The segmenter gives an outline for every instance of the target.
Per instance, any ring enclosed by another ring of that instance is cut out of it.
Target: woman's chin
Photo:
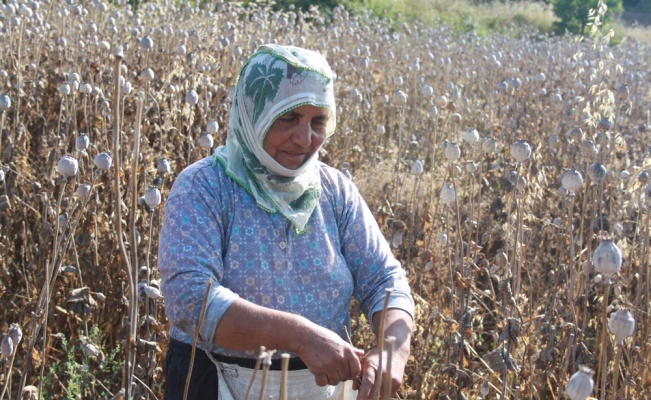
[[[285,168],[293,170],[300,168],[304,163],[306,159],[305,155],[295,156],[287,154],[284,154],[276,161]]]

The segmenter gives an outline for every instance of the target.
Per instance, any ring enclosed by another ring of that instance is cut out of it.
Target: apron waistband
[[[257,359],[234,357],[212,352],[210,353],[218,362],[229,364],[234,364],[244,368],[255,369]],[[308,368],[305,363],[298,357],[293,357],[289,359],[288,370],[292,371],[309,369]],[[170,339],[169,347],[175,347],[179,349],[190,353],[192,346],[188,344],[175,339]],[[275,370],[280,371],[282,368],[282,361],[279,357],[271,360],[270,370]]]

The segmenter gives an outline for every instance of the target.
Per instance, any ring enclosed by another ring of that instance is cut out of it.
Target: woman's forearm
[[[292,352],[298,352],[297,344],[301,342],[301,335],[308,329],[309,321],[298,315],[262,307],[238,298],[232,304],[223,315],[215,331],[213,343],[225,348],[236,350],[256,350],[263,346],[267,348]]]

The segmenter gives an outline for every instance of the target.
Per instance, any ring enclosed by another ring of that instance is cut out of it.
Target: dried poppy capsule
[[[150,208],[155,208],[159,206],[161,202],[161,193],[159,189],[155,187],[149,187],[146,191],[144,196],[145,202]]]
[[[58,161],[57,166],[57,171],[64,177],[64,181],[73,176],[77,174],[78,168],[78,164],[77,160],[73,157],[69,155],[65,155]]]
[[[214,142],[213,136],[209,133],[205,132],[200,136],[199,140],[199,144],[201,148],[206,149],[212,149]]]
[[[437,107],[442,108],[447,106],[448,104],[448,100],[446,96],[442,95],[435,97],[434,103]]]
[[[622,263],[622,255],[621,251],[612,239],[603,239],[599,244],[593,253],[592,260],[595,269],[609,280],[610,278],[620,270]]]
[[[6,335],[3,339],[1,344],[0,346],[0,350],[1,354],[4,359],[9,359],[13,353],[14,349],[14,344],[12,338],[8,335]]]
[[[153,40],[148,36],[144,36],[140,41],[140,45],[142,50],[146,51],[151,49],[153,46]]]
[[[76,141],[76,147],[78,151],[81,151],[85,150],[89,147],[90,141],[88,136],[84,133],[81,133],[77,136]]]
[[[566,392],[570,400],[584,400],[591,394],[594,387],[594,381],[592,377],[592,373],[589,369],[581,367],[577,372],[573,374],[569,380],[566,388]]]
[[[631,312],[625,309],[619,309],[611,314],[609,318],[608,325],[610,331],[616,338],[618,344],[621,345],[624,339],[630,336],[634,333],[635,327],[635,320]]]
[[[218,122],[214,119],[209,121],[206,127],[206,131],[211,134],[215,134],[218,132],[219,126]]]
[[[451,205],[455,200],[456,198],[456,192],[454,188],[451,183],[446,183],[442,188],[440,193],[440,197],[444,204],[447,206]]]
[[[0,95],[0,110],[6,110],[10,108],[11,106],[11,99],[7,94],[4,94]]]
[[[463,140],[468,143],[472,145],[476,144],[479,140],[480,139],[478,131],[475,129],[466,129],[463,134]]]
[[[21,342],[23,335],[22,331],[20,327],[17,323],[12,323],[9,328],[7,334],[7,335],[11,337],[14,344],[14,345],[18,345]]]
[[[460,156],[461,152],[460,148],[458,144],[453,142],[448,142],[445,147],[444,154],[446,158],[450,161],[456,161]]]
[[[571,196],[581,187],[583,182],[583,178],[580,173],[580,172],[574,169],[569,169],[564,171],[561,177],[561,183],[564,189],[568,191]]]
[[[393,93],[391,100],[391,104],[395,106],[402,106],[406,104],[407,100],[407,94],[400,90],[397,91]]]
[[[75,192],[80,199],[85,199],[89,196],[91,188],[91,187],[88,183],[83,183],[78,185]]]
[[[604,165],[600,163],[593,163],[588,169],[588,175],[593,181],[598,182],[599,182],[604,179],[607,175],[607,171]]]
[[[157,163],[157,172],[161,174],[164,174],[170,172],[171,168],[169,161],[165,158],[161,158]]]
[[[153,80],[155,76],[155,75],[152,69],[150,68],[148,68],[142,71],[141,76],[145,81],[149,82]]]
[[[516,140],[511,148],[511,156],[518,162],[523,162],[530,158],[532,150],[529,144],[524,140]]]
[[[71,90],[70,86],[68,83],[64,83],[60,85],[58,90],[59,92],[62,96],[66,96],[70,94]]]
[[[515,185],[517,190],[518,190],[522,191],[526,189],[528,185],[528,182],[525,176],[519,176]]]
[[[112,158],[107,153],[103,152],[96,155],[93,161],[96,167],[100,169],[101,170],[109,170],[112,164]]]
[[[199,97],[197,93],[194,89],[191,89],[186,92],[185,98],[185,102],[189,104],[191,106],[193,106],[197,104],[199,100]]]
[[[581,143],[580,147],[581,155],[584,157],[588,158],[592,158],[598,154],[598,150],[593,141],[588,139],[584,139]]]
[[[497,143],[494,138],[488,137],[483,140],[482,145],[482,152],[486,154],[492,154],[496,152],[497,148]]]
[[[411,173],[415,175],[420,175],[423,173],[423,169],[424,170],[422,161],[418,160],[416,160],[412,163],[411,168]]]
[[[80,93],[84,94],[88,94],[92,93],[93,89],[91,84],[88,83],[84,83],[80,85],[79,89]]]
[[[476,162],[472,161],[467,161],[465,165],[465,168],[467,172],[472,174],[476,172],[478,168],[478,164]]]

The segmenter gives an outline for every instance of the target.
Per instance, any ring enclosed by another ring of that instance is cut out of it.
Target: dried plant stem
[[[282,363],[281,364],[281,380],[279,398],[281,400],[287,400],[287,388],[288,370],[290,355],[287,353],[283,353],[281,356]]]
[[[597,375],[600,379],[601,384],[600,389],[600,400],[605,400],[606,396],[606,388],[607,366],[608,363],[607,358],[607,345],[608,337],[607,333],[608,313],[608,301],[610,286],[610,278],[605,278],[603,286],[604,293],[603,294],[602,330],[600,340],[600,346],[601,350],[599,356],[599,370]]]
[[[612,389],[612,399],[617,400],[618,385],[619,375],[619,370],[621,358],[621,354],[624,348],[623,344],[623,340],[617,340],[616,352],[614,368],[613,374]]]
[[[133,278],[131,261],[124,242],[124,236],[122,226],[122,211],[121,202],[122,198],[120,174],[121,174],[121,150],[120,146],[121,138],[120,99],[121,95],[120,93],[121,87],[120,83],[121,67],[122,58],[116,55],[114,69],[115,71],[113,101],[113,152],[115,165],[113,166],[114,176],[114,200],[116,203],[114,224],[118,240],[118,244],[122,265],[128,278],[129,288],[130,322],[132,322],[132,310],[137,303],[136,283]],[[135,345],[137,324],[130,323],[128,336],[125,346],[125,358],[122,387],[125,392],[125,398],[131,399],[132,383],[135,367]],[[137,244],[134,241],[132,248]]]
[[[273,350],[266,352],[266,356],[264,358],[263,363],[262,361],[263,369],[262,382],[259,395],[258,400],[263,400],[266,383],[268,379],[269,370],[271,365],[271,358],[273,354],[276,351]]]
[[[384,393],[383,400],[389,400],[391,393],[391,369],[393,354],[394,347],[396,338],[392,336],[388,336],[385,341],[385,345],[387,349],[387,359],[386,363],[387,367],[387,372],[386,370],[383,385],[383,389]]]
[[[449,269],[449,279],[451,294],[451,304],[450,306],[451,314],[448,318],[454,319],[454,317],[456,306],[456,286],[454,283],[454,267],[452,259],[451,247],[450,242],[449,236],[450,230],[450,207],[446,205],[446,234],[448,239],[446,241],[446,250]],[[447,352],[448,364],[452,363],[451,356],[451,346],[447,346]],[[451,344],[452,338],[452,330],[450,329],[448,333],[448,340]],[[450,388],[448,385],[448,389]]]
[[[46,363],[47,351],[47,330],[51,283],[56,277],[54,276],[57,269],[56,261],[59,250],[58,235],[60,229],[59,222],[59,216],[62,198],[65,191],[67,181],[64,177],[57,202],[57,213],[55,216],[55,231],[54,235],[52,256],[53,260],[52,262],[46,262],[46,280],[44,286],[44,307],[42,310],[44,315],[43,320],[43,337],[42,362],[40,370],[40,376],[38,392],[40,397],[42,391],[44,368]]]
[[[0,110],[0,168],[3,164],[2,139],[3,137],[2,132],[4,131],[4,127],[6,118],[6,110]],[[5,192],[6,194],[6,190],[5,188]],[[3,182],[4,184],[4,179]]]
[[[46,332],[50,295],[55,289],[56,279],[59,273],[61,265],[63,261],[63,256],[67,251],[83,211],[88,202],[90,195],[83,202],[75,219],[69,226],[69,230],[67,236],[62,236],[60,240],[57,238],[59,229],[58,225],[59,221],[57,217],[56,222],[56,232],[53,244],[52,262],[46,261],[45,269],[46,271],[46,279],[39,297],[35,314],[36,315],[32,320],[28,329],[29,334],[27,354],[31,354],[34,348],[40,329],[44,327],[44,354],[45,354]],[[31,357],[27,357],[26,365],[23,369],[22,379],[19,388],[18,393],[22,393],[31,368]],[[62,188],[60,194],[57,204],[57,210],[60,210],[61,198],[66,188]],[[44,357],[40,375],[42,378],[43,374],[43,367],[46,362]],[[96,182],[96,176],[91,185],[91,192]],[[41,380],[39,386],[39,394],[43,380]],[[42,215],[46,215],[44,211]]]
[[[183,400],[187,400],[188,391],[191,379],[197,344],[199,333],[204,320],[207,309],[207,303],[213,281],[212,276],[208,281],[206,285],[206,289],[202,305],[202,308],[198,323],[195,329],[190,359],[185,385],[184,389]]]
[[[3,387],[2,393],[0,395],[0,400],[3,400],[8,387],[12,386],[11,385],[11,376],[14,362],[16,354],[18,350],[18,344],[16,344],[8,364],[7,371],[5,375],[5,383]]]
[[[649,246],[651,231],[651,210],[647,211],[644,237],[644,241],[642,255],[642,269],[645,275],[644,302],[646,306],[642,308],[646,311],[641,313],[643,317],[642,324],[643,328],[642,337],[647,339],[648,335],[648,322],[649,314],[651,311],[651,270],[649,260]],[[641,299],[638,303],[641,303]]]
[[[516,208],[516,219],[517,221],[513,244],[513,251],[511,261],[511,265],[513,273],[513,295],[517,302],[519,296],[521,285],[521,264],[519,256],[519,252],[521,240],[522,215],[518,193],[518,189],[514,187],[514,194],[513,198]],[[516,174],[516,185],[520,175]]]
[[[402,143],[403,129],[403,119],[404,121],[403,107],[398,105],[398,133],[397,135],[398,149],[395,168],[394,183],[395,190],[394,205],[396,202],[400,202],[400,197],[402,189],[401,181],[400,176],[400,166],[402,158],[402,153],[403,147]]]
[[[380,324],[379,328],[378,337],[379,365],[376,377],[375,387],[377,388],[374,395],[374,400],[379,400],[382,386],[383,372],[383,361],[384,343],[385,323],[389,300],[393,289],[387,288],[385,290],[385,294],[382,311],[381,312]],[[387,364],[387,370],[391,370]]]
[[[255,367],[250,381],[245,394],[245,399],[243,400],[249,400],[253,385],[254,384],[257,373],[266,354],[266,349],[263,345],[260,348],[259,354],[257,358]]]

